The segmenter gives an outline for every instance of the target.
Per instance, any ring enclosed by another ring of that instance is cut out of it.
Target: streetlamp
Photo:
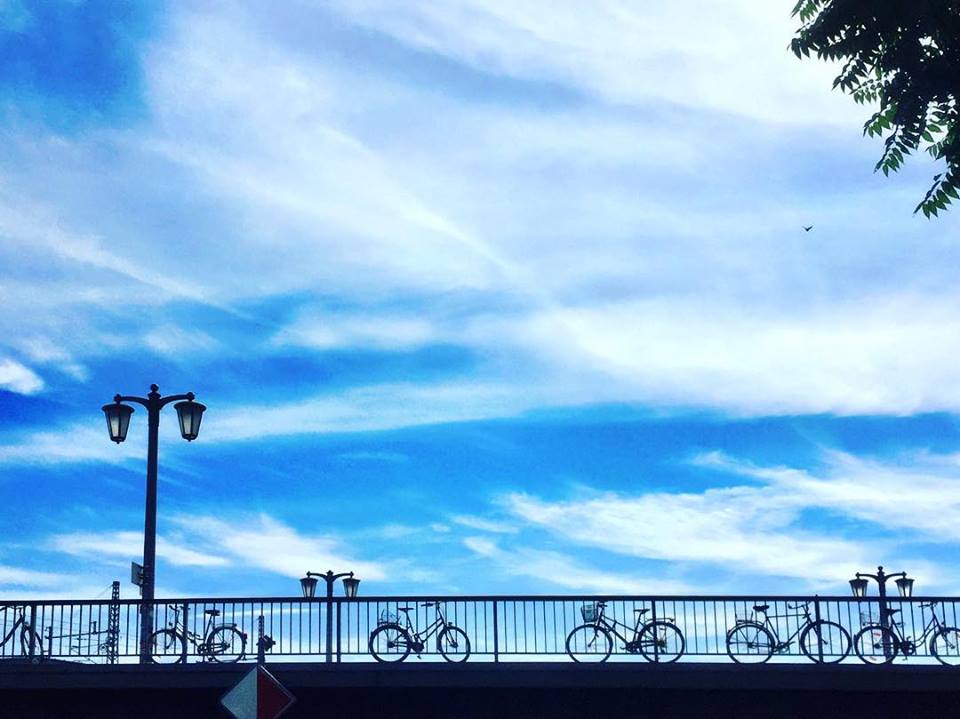
[[[326,662],[330,664],[333,660],[332,655],[332,608],[333,590],[336,580],[342,578],[343,582],[344,593],[348,600],[356,597],[360,580],[354,577],[354,572],[336,573],[329,570],[325,573],[315,573],[308,571],[300,581],[303,596],[308,599],[314,599],[318,581],[317,577],[323,578],[326,583]]]
[[[149,663],[151,659],[150,637],[153,631],[153,618],[154,606],[157,491],[158,435],[160,412],[163,407],[172,402],[177,402],[176,406],[181,434],[189,442],[197,438],[205,406],[194,401],[193,392],[161,397],[158,385],[152,383],[150,393],[145,398],[116,394],[113,403],[102,406],[106,419],[111,440],[118,444],[125,441],[133,408],[121,403],[128,402],[140,404],[148,410],[148,421],[147,481],[144,534],[142,598],[140,633],[140,663]]]
[[[900,597],[905,598],[911,598],[913,589],[914,579],[908,578],[906,572],[885,573],[882,566],[878,566],[877,574],[857,572],[854,579],[849,580],[853,595],[858,598],[865,598],[868,585],[868,578],[876,581],[878,585],[880,621],[881,626],[889,630],[889,613],[886,599],[887,595],[886,588],[887,581],[894,578]],[[890,648],[884,644],[884,654],[888,655]]]

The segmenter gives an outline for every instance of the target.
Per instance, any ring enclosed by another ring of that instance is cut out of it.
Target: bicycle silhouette
[[[836,622],[821,619],[817,620],[810,615],[809,601],[785,606],[789,609],[799,609],[800,613],[781,615],[768,615],[769,604],[753,605],[754,619],[737,619],[734,627],[726,633],[726,647],[728,655],[737,663],[765,663],[775,653],[786,653],[798,634],[801,652],[815,663],[837,663],[848,655],[851,647],[850,636],[846,629]],[[802,617],[803,621],[786,640],[781,641],[771,618],[789,619]],[[757,614],[763,618],[762,622],[757,619]]]
[[[436,608],[436,617],[427,628],[421,631],[416,631],[409,617],[409,612],[416,608],[408,606],[396,607],[403,617],[385,610],[380,615],[377,628],[371,632],[368,643],[370,653],[380,662],[402,662],[413,651],[420,659],[426,645],[426,641],[436,633],[436,648],[446,661],[456,663],[465,662],[470,654],[471,648],[469,639],[464,630],[447,621],[444,616],[439,602],[426,602],[420,604],[421,608]]]
[[[167,627],[153,632],[150,638],[151,658],[154,663],[178,664],[185,661],[187,641],[194,646],[196,654],[209,661],[221,663],[236,663],[244,657],[247,635],[238,629],[235,623],[214,624],[214,620],[221,614],[220,610],[213,609],[203,610],[207,617],[202,640],[201,636],[187,629],[180,620],[180,607],[168,604],[168,609],[173,612],[174,618]]]
[[[600,601],[581,606],[581,614],[585,623],[574,628],[567,636],[565,645],[567,652],[575,662],[605,662],[613,651],[613,635],[622,642],[623,649],[632,654],[639,653],[650,662],[673,663],[684,653],[685,640],[681,631],[673,622],[673,618],[667,618],[643,621],[650,609],[633,610],[637,617],[633,627],[613,619],[608,619],[605,614],[606,601]],[[630,640],[617,629],[623,629],[625,633],[633,632]]]
[[[34,657],[43,658],[43,646],[41,637],[31,626],[25,615],[25,608],[20,606],[14,608],[16,616],[11,628],[0,641],[0,649],[14,637],[19,627],[20,631],[19,638],[20,642],[21,654],[26,656],[30,654],[31,642],[34,648]],[[4,625],[6,625],[6,612],[10,609],[10,605],[2,605],[0,609],[0,613],[4,614]]]
[[[944,665],[960,668],[960,628],[945,625],[936,614],[935,609],[940,602],[932,601],[918,605],[923,609],[931,609],[931,618],[926,624],[920,637],[916,639],[904,635],[903,622],[897,620],[896,616],[902,610],[881,607],[880,611],[888,618],[887,627],[880,622],[872,622],[863,627],[854,637],[854,646],[857,656],[867,664],[889,664],[900,654],[905,658],[915,655],[918,647],[923,646],[929,636],[929,653]]]

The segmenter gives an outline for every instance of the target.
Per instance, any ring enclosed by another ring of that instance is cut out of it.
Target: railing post
[[[493,630],[494,632],[493,645],[494,663],[499,663],[499,633],[498,610],[498,600],[493,600]]]
[[[818,663],[823,663],[823,639],[822,634],[823,628],[820,624],[821,620],[819,601],[819,595],[815,595],[814,601],[815,617],[817,623],[816,626],[816,634],[818,646]]]
[[[659,664],[659,645],[658,628],[656,623],[657,619],[656,604],[656,600],[651,598],[651,627],[653,635],[654,647],[654,662]]]
[[[336,609],[336,662],[341,663],[341,633],[342,627],[341,622],[342,602],[337,602]]]
[[[264,618],[262,614],[259,614],[257,621],[257,662],[259,666],[265,663],[265,648],[263,639],[264,637]]]
[[[47,629],[47,652],[46,656],[50,659],[53,655],[53,628],[52,623]]]
[[[36,654],[36,640],[37,634],[35,630],[36,626],[37,609],[36,604],[32,604],[30,608],[29,645],[29,656],[32,661]],[[41,648],[41,654],[42,652],[42,646]]]
[[[182,605],[183,619],[183,629],[184,641],[182,642],[181,659],[181,664],[186,664],[187,660],[187,643],[186,639],[187,635],[189,615],[188,617],[189,606],[186,602]],[[204,637],[203,641],[205,641]]]

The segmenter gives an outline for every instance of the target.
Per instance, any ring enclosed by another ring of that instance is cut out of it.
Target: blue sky
[[[845,592],[845,579],[878,563],[916,575],[920,593],[960,592],[960,423],[957,215],[927,222],[910,214],[936,168],[920,158],[890,180],[870,174],[881,144],[859,136],[867,110],[829,89],[833,69],[789,55],[790,2],[577,2],[333,0],[329,2],[156,4],[6,0],[0,4],[0,493],[0,593],[7,597],[96,596],[141,556],[146,428],[142,410],[121,447],[109,443],[99,407],[116,393],[193,392],[209,407],[198,442],[180,441],[171,410],[162,423],[158,592],[170,595],[295,595],[302,572],[355,569],[364,593]]]

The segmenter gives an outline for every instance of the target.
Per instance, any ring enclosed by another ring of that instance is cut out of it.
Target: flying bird
[[[813,228],[813,226],[804,226],[803,229],[807,232],[811,231]]]

